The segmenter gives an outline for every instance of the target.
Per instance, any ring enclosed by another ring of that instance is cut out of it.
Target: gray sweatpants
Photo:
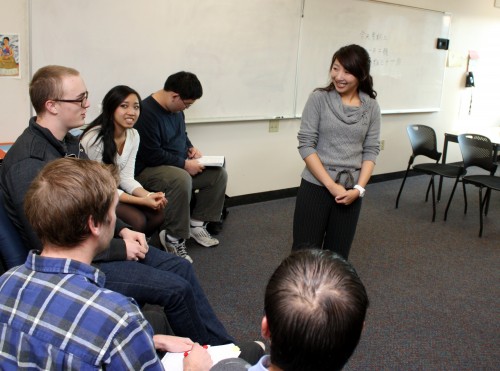
[[[190,235],[190,218],[205,222],[212,221],[219,221],[224,203],[227,180],[227,173],[224,167],[208,167],[201,173],[193,177],[186,170],[176,167],[163,165],[144,169],[135,179],[147,190],[165,193],[168,203],[165,209],[165,219],[161,228],[166,230],[166,233],[174,237],[188,239]],[[190,216],[190,204],[193,190],[197,190],[195,209]]]

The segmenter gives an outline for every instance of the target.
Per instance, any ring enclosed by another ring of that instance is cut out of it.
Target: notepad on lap
[[[219,346],[210,346],[207,350],[211,357],[214,365],[220,361],[224,359],[231,358],[237,358],[241,352],[238,346],[233,343]],[[169,371],[183,371],[183,365],[184,353],[167,353],[162,359],[162,363],[165,369]]]
[[[225,156],[201,156],[203,157],[196,159],[203,165],[209,167],[211,166],[216,167],[220,167],[224,166],[225,160]]]

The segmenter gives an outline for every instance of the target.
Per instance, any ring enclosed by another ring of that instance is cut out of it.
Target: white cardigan
[[[131,128],[126,130],[126,139],[121,156],[117,153],[115,161],[119,168],[120,172],[120,182],[119,187],[122,189],[118,189],[119,195],[124,191],[131,195],[135,189],[143,186],[134,179],[135,161],[140,141],[140,137],[136,129]],[[97,126],[85,134],[80,140],[89,158],[96,161],[102,162],[103,143],[100,138],[96,143],[95,141],[101,126]]]

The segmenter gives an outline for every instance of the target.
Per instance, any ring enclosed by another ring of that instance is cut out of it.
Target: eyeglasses
[[[79,99],[75,99],[71,100],[67,99],[54,99],[53,101],[59,102],[72,103],[80,103],[80,106],[84,109],[87,102],[89,93],[86,90],[83,97]]]
[[[187,109],[195,103],[195,100],[191,100],[191,102],[187,102],[179,96],[179,98],[182,102],[185,108],[183,109]]]
[[[182,101],[183,103],[186,108],[186,109],[190,107],[194,102],[188,103],[186,103],[183,99]]]

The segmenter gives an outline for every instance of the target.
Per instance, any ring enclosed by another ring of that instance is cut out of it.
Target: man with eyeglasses
[[[17,140],[2,163],[1,185],[4,193],[5,207],[10,217],[23,239],[25,246],[30,246],[33,241],[39,241],[25,217],[23,207],[24,196],[31,182],[48,161],[63,157],[79,157],[83,152],[77,139],[68,133],[72,129],[81,127],[84,123],[88,104],[88,94],[85,84],[77,71],[69,68],[56,66],[49,66],[46,70],[41,69],[33,78],[30,88],[31,101],[36,113],[44,113],[30,119],[29,126]],[[53,80],[56,75],[62,75],[61,79]],[[53,91],[54,95],[47,97]],[[58,116],[58,121],[52,118]],[[49,88],[54,84],[54,89]]]
[[[16,141],[7,154],[0,168],[0,184],[4,197],[5,206],[10,218],[23,239],[26,250],[20,254],[18,264],[24,263],[30,249],[40,250],[42,246],[25,215],[23,205],[25,195],[32,181],[43,167],[49,162],[64,157],[88,158],[77,139],[68,132],[72,129],[81,127],[84,123],[87,109],[90,105],[86,86],[78,71],[71,68],[60,66],[46,66],[38,70],[34,75],[30,84],[30,99],[37,115],[30,119],[29,126]],[[199,283],[192,266],[187,260],[155,248],[149,249],[144,234],[130,230],[122,221],[116,220],[115,235],[108,249],[95,257],[93,264],[106,274],[105,287],[135,299],[140,304],[146,303],[159,305],[163,308],[171,327],[176,335],[187,337],[202,344],[219,345],[235,342],[217,318]]]
[[[201,83],[193,73],[181,71],[168,77],[163,88],[142,101],[141,114],[135,126],[141,138],[136,160],[135,172],[137,180],[148,189],[164,192],[169,202],[165,210],[166,217],[160,233],[160,241],[167,251],[177,252],[181,257],[185,252],[185,241],[191,237],[199,244],[206,247],[214,247],[220,242],[207,231],[207,222],[220,222],[224,202],[227,182],[227,174],[224,167],[205,167],[197,160],[202,154],[191,142],[186,131],[185,117],[183,111],[196,102],[203,94]],[[193,190],[197,190],[196,202],[191,211],[191,198]]]

